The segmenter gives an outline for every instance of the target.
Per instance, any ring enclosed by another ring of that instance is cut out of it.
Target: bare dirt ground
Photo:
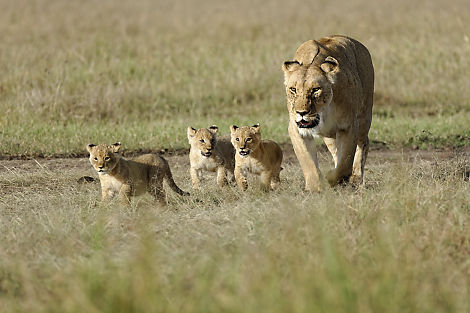
[[[470,160],[470,147],[456,150],[451,149],[427,150],[397,149],[393,150],[377,147],[372,147],[368,157],[366,167],[380,167],[390,163],[400,163],[433,162],[454,161],[459,160],[466,163]],[[38,158],[26,160],[24,159],[0,160],[0,173],[8,171],[24,171],[31,172],[48,170],[52,172],[69,171],[86,176],[96,176],[87,158],[79,157],[81,158]],[[184,171],[189,169],[189,160],[187,150],[173,152],[163,152],[162,155],[168,160],[173,171],[177,172]],[[288,166],[299,167],[296,157],[291,144],[285,144],[283,147],[284,156],[283,165]],[[321,148],[319,152],[319,159],[322,169],[332,163],[330,155],[326,149]],[[470,169],[466,168],[464,175],[468,177]]]

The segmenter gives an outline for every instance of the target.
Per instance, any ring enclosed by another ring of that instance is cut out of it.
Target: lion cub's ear
[[[88,152],[90,152],[91,153],[93,149],[96,145],[94,144],[88,144],[86,148]]]
[[[326,73],[328,73],[336,71],[338,68],[338,62],[334,57],[330,56],[329,56],[325,58],[324,63],[321,64],[320,68]]]
[[[233,134],[239,127],[235,125],[231,125],[230,128],[231,133]]]
[[[117,142],[111,145],[113,152],[117,153],[120,149],[121,145],[121,142]]]
[[[256,133],[260,133],[260,124],[258,123],[256,124],[251,127],[255,132]]]
[[[192,138],[193,137],[194,137],[196,133],[196,129],[192,127],[188,127],[187,130],[187,135],[189,142]]]
[[[214,125],[210,126],[208,129],[212,134],[216,134],[218,131],[218,126]]]
[[[286,74],[294,71],[298,69],[301,65],[297,60],[292,60],[294,61],[287,61],[283,63],[283,70],[285,73]]]

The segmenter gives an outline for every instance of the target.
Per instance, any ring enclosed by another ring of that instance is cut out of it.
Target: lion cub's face
[[[337,61],[332,57],[328,56],[320,66],[316,64],[308,65],[303,65],[296,61],[285,62],[283,67],[285,76],[285,83],[288,106],[291,116],[295,118],[299,130],[311,130],[318,126],[321,122],[322,114],[331,102],[333,98],[333,91],[332,87],[335,81],[335,76],[338,69]]]
[[[251,127],[248,126],[238,127],[234,125],[230,126],[231,134],[231,143],[235,148],[237,153],[242,157],[247,157],[251,153],[257,149],[261,141],[260,125],[257,124]]]
[[[200,151],[201,155],[204,157],[210,157],[212,154],[216,144],[216,135],[218,130],[217,126],[213,125],[208,128],[201,128],[197,130],[189,126],[187,130],[188,141],[191,146],[191,149],[195,149]]]
[[[92,165],[99,175],[105,174],[113,169],[116,165],[118,161],[118,157],[114,154],[119,151],[121,145],[119,142],[112,145],[108,145],[104,144],[97,145],[91,144],[87,145],[87,149],[90,154],[89,160]]]

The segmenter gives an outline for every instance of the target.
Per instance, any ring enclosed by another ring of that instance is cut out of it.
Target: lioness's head
[[[246,126],[239,127],[234,125],[230,126],[231,134],[231,144],[235,147],[236,151],[240,156],[245,157],[249,155],[249,154],[257,149],[261,141],[260,125],[257,124],[250,127]]]
[[[322,117],[323,113],[330,104],[333,98],[333,89],[339,69],[338,61],[334,57],[327,55],[327,51],[320,52],[320,45],[315,41],[311,40],[306,42],[299,47],[296,53],[296,59],[292,61],[288,61],[284,62],[283,67],[288,109],[291,117],[297,124],[300,133],[305,134],[314,129],[322,123]]]
[[[118,161],[118,156],[114,154],[119,151],[121,145],[120,141],[116,143],[111,145],[102,144],[98,145],[92,144],[88,144],[86,148],[90,154],[89,158],[90,162],[94,168],[98,173],[100,175],[104,174],[112,170],[116,165]]]
[[[188,141],[191,146],[191,149],[195,149],[199,150],[202,156],[207,157],[211,156],[216,144],[216,136],[218,129],[217,125],[213,125],[208,128],[204,128],[196,129],[192,127],[188,127],[187,132]]]

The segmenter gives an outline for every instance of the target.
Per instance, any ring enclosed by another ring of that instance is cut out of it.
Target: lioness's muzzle
[[[302,116],[302,119],[296,122],[299,128],[313,128],[317,126],[320,122],[320,116],[318,115],[316,115],[314,119],[310,120],[304,119],[306,118]]]

